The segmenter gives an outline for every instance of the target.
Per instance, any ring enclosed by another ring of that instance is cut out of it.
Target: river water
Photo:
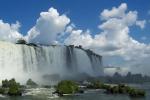
[[[104,94],[102,90],[94,91],[96,90],[91,90],[87,91],[83,94],[71,95],[67,95],[63,97],[56,97],[52,96],[51,91],[53,90],[49,89],[51,90],[45,89],[40,89],[32,90],[32,91],[27,93],[26,95],[19,97],[14,97],[4,96],[0,96],[0,100],[150,100],[150,84],[135,85],[135,84],[133,85],[132,86],[144,89],[146,92],[146,97],[142,98],[132,98],[127,95],[115,94],[117,95],[105,94]]]

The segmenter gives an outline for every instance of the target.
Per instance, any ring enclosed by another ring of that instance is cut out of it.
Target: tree
[[[20,88],[20,84],[16,82],[14,78],[10,79],[12,80],[6,80],[8,79],[2,80],[2,88],[0,89],[0,93],[3,94],[6,92],[9,94],[7,95],[21,95],[22,94]],[[7,90],[8,88],[8,92]],[[7,89],[6,90],[6,88],[7,88]]]
[[[57,93],[62,94],[70,94],[75,93],[79,90],[78,86],[75,82],[67,80],[65,80],[60,82],[59,82],[57,86],[56,85],[56,89]]]
[[[1,89],[0,87],[0,94],[5,94],[5,91],[6,89],[2,87]]]
[[[94,81],[92,82],[90,83],[92,84],[87,85],[87,88],[98,89],[103,88],[102,86],[103,84],[99,82],[101,81]]]
[[[37,82],[36,84],[32,79],[28,79],[26,83],[26,85],[33,86],[37,86]]]
[[[5,80],[2,80],[2,87],[4,88],[8,88],[9,86],[9,82],[6,78]]]
[[[8,93],[10,95],[21,95],[22,94],[20,88],[19,90],[19,85],[17,84],[12,84],[14,85],[10,85]]]

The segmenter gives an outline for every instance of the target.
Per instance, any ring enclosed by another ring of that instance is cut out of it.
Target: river
[[[32,92],[28,92],[26,95],[19,97],[14,97],[4,96],[0,96],[0,100],[150,100],[150,84],[146,83],[148,84],[135,85],[131,84],[130,86],[131,86],[144,89],[146,92],[146,97],[144,98],[132,98],[127,95],[115,94],[117,95],[106,94],[102,92],[104,91],[100,90],[96,90],[98,91],[92,90],[87,91],[83,94],[71,95],[67,95],[63,97],[56,97],[56,99],[53,95],[52,97],[51,91],[53,90],[49,89],[43,89],[43,88],[32,90]]]

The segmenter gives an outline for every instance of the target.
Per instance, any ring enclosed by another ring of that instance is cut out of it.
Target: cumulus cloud
[[[115,18],[113,17],[117,18],[115,17],[119,18],[124,16],[125,12],[127,9],[127,4],[126,3],[122,3],[118,8],[114,7],[110,10],[106,9],[105,8],[103,12],[102,12],[100,17],[105,20],[109,19],[110,18]]]
[[[89,31],[88,30],[84,32],[82,31],[84,30],[72,30],[70,36],[65,39],[64,43],[68,45],[70,44],[77,45],[82,45],[86,47],[89,47],[91,43],[93,40],[91,36]]]
[[[136,25],[140,26],[142,30],[145,26],[146,22],[145,20],[141,21],[136,21]]]
[[[5,41],[14,42],[15,43],[18,38],[22,38],[22,36],[19,32],[20,24],[18,21],[14,24],[11,24],[3,22],[3,20],[0,20],[0,40]]]
[[[100,29],[104,31],[103,32],[94,36],[93,38],[91,35],[91,33],[87,32],[83,32],[83,30],[72,30],[72,34],[65,40],[65,43],[69,44],[69,43],[77,45],[82,45],[86,47],[102,49],[96,51],[110,51],[110,52],[119,50],[125,46],[127,42],[133,41],[132,40],[129,35],[129,27],[135,24],[137,20],[137,12],[135,11],[130,11],[126,13],[127,7],[128,6],[124,3],[117,7],[119,8],[114,7],[110,10],[105,9],[101,14],[101,18],[106,21],[100,25],[99,26]]]
[[[64,31],[67,25],[68,23],[69,25],[70,20],[67,16],[63,14],[64,15],[60,15],[56,9],[52,8],[51,8],[47,11],[49,12],[42,12],[41,11],[40,16],[37,20],[36,25],[31,28],[28,32],[28,35],[26,37],[29,42],[36,43],[45,44],[49,44],[55,41],[57,37],[57,35]]]
[[[141,43],[134,39],[129,35],[131,26],[138,26],[143,29],[145,26],[146,21],[144,20],[138,20],[138,12],[136,11],[128,11],[127,8],[128,8],[126,3],[122,3],[119,7],[114,7],[111,9],[105,9],[100,15],[101,20],[105,21],[104,22],[98,26],[101,31],[102,29],[102,32],[94,36],[93,37],[89,31],[87,32],[80,29],[79,30],[75,29],[72,29],[70,36],[66,38],[67,39],[63,42],[67,44],[81,45],[85,48],[89,48],[109,59],[109,57],[114,57],[119,56],[119,58],[123,59],[122,64],[121,62],[120,66],[123,66],[135,68],[136,65],[137,67],[137,63],[136,62],[143,64],[143,59],[147,59],[147,57],[150,57],[150,50],[150,46],[143,43]],[[148,66],[144,66],[147,67],[143,69],[149,69]]]

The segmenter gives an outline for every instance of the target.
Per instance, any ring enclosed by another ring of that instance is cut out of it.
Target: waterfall
[[[23,82],[29,78],[33,78],[35,80],[39,82],[45,78],[49,80],[55,80],[67,77],[73,77],[80,78],[79,75],[83,73],[87,75],[95,77],[96,76],[103,75],[102,58],[101,56],[95,54],[90,51],[79,48],[77,48],[69,46],[32,46],[20,44],[14,44],[0,41],[0,80],[7,78],[15,78],[20,81],[24,81]]]

